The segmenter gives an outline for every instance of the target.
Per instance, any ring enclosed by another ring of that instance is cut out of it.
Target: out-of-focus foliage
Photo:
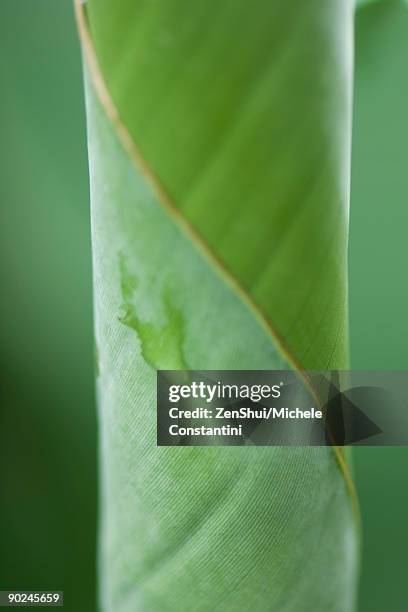
[[[407,279],[408,243],[407,239],[408,217],[408,123],[406,118],[408,105],[408,8],[406,2],[392,0],[363,8],[356,17],[356,63],[352,183],[350,252],[351,365],[356,369],[408,369],[408,284]],[[407,486],[408,448],[356,448],[354,455],[363,519],[363,550],[360,604],[360,612],[405,612],[407,604],[406,553],[408,547],[408,491]]]
[[[80,61],[72,9],[69,0],[3,0],[0,4],[1,146],[0,180],[1,190],[0,232],[1,304],[0,330],[1,396],[0,421],[0,543],[0,589],[64,589],[66,611],[89,612],[95,608],[95,534],[96,452],[94,412],[88,188]]]

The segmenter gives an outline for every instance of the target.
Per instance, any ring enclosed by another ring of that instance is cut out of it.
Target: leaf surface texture
[[[290,1],[221,2],[90,0],[82,27],[86,56],[96,332],[98,346],[102,473],[101,577],[103,609],[115,612],[193,610],[347,611],[353,609],[356,565],[356,533],[349,484],[332,448],[156,448],[155,369],[230,369],[341,368],[347,364],[347,285],[346,264],[349,191],[352,3],[316,0],[305,3]]]

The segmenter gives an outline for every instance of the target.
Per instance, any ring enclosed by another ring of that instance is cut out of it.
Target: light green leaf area
[[[240,299],[226,284],[167,215],[142,176],[128,158],[93,93],[88,86],[88,111],[92,209],[95,311],[100,374],[98,380],[100,403],[102,475],[102,609],[116,612],[147,611],[269,610],[286,611],[351,610],[354,594],[355,566],[355,529],[349,494],[331,448],[156,448],[156,368],[288,368],[269,337]]]
[[[353,2],[332,0],[256,0],[248,3],[242,0],[201,0],[193,3],[187,0],[88,0],[89,26],[101,69],[119,115],[141,153],[172,202],[239,284],[300,365],[307,369],[326,369],[345,366],[347,348],[346,283],[346,256],[349,186]]]
[[[115,112],[91,61],[87,87],[96,335],[98,348],[102,478],[101,515],[101,608],[110,612],[222,611],[341,612],[354,610],[356,569],[356,530],[349,487],[332,448],[156,447],[156,369],[288,369],[297,361],[310,368],[340,367],[346,363],[346,255],[349,151],[351,2],[199,2],[114,2],[90,0],[88,14],[92,37],[107,89],[117,107]]]

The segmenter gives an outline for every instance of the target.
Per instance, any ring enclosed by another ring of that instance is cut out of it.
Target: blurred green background
[[[1,0],[0,9],[2,53],[0,58],[2,137],[0,173],[1,197],[1,275],[0,360],[2,371],[0,419],[0,543],[0,589],[64,589],[66,611],[91,612],[96,609],[95,585],[96,509],[96,426],[94,394],[89,211],[86,142],[80,57],[71,0]],[[352,365],[356,369],[408,369],[408,287],[406,271],[408,256],[408,174],[407,170],[408,124],[405,117],[408,106],[408,12],[401,2],[388,1],[365,8],[356,19],[356,70],[352,176],[352,202],[350,248],[350,302]],[[358,448],[353,455],[363,515],[364,542],[360,605],[362,612],[401,612],[407,609],[406,551],[408,547],[408,448]]]
[[[354,104],[350,253],[350,293],[351,359],[353,369],[408,370],[408,276],[407,272],[408,256],[408,120],[408,13],[407,4],[387,0],[362,9],[356,20],[356,69]],[[355,448],[354,455],[356,476],[362,510],[364,543],[360,595],[361,612],[402,612],[408,609],[407,555],[408,543],[408,447],[373,448]]]

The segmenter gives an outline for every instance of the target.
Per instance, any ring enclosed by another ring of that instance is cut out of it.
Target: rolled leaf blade
[[[249,14],[243,3],[222,7],[225,55],[213,48],[211,4],[174,2],[174,16],[165,3],[89,3],[89,27],[79,10],[88,73],[87,86],[96,334],[98,347],[102,477],[101,566],[102,609],[107,610],[353,610],[356,573],[356,531],[352,486],[342,454],[327,448],[156,448],[155,369],[285,369],[301,362],[303,367],[343,367],[347,358],[346,307],[346,255],[348,185],[351,10],[334,3],[312,2],[315,16],[305,8],[307,27],[294,23],[303,17],[283,2],[256,3],[256,18],[252,22],[253,64],[247,68],[247,80],[240,81],[230,45],[243,35]],[[221,72],[234,81],[234,95],[223,102],[236,145],[216,148],[211,112],[218,117],[221,82],[216,81],[203,110],[183,122],[183,107],[194,89],[187,78],[177,78],[176,60],[167,67],[163,50],[155,60],[164,71],[135,70],[136,57],[152,57],[167,36],[177,48],[172,54],[189,64],[186,48],[178,48],[178,27],[186,29],[186,41],[196,41],[190,31],[205,30],[204,42],[191,60],[191,80],[196,79],[194,56],[202,57],[203,66],[214,67],[215,57],[225,59]],[[284,30],[278,46],[269,53],[273,67],[260,76],[260,103],[247,110],[247,120],[237,120],[236,97],[254,98],[251,71],[265,52],[262,19]],[[149,103],[153,117],[165,116],[156,132],[134,135],[147,119]],[[192,132],[210,143],[186,150],[181,144]],[[295,76],[304,49],[306,82],[294,89]],[[194,189],[184,189],[186,177],[206,166]],[[328,59],[328,69],[316,62],[319,49]],[[272,138],[284,126],[286,140]],[[107,67],[111,54],[118,71]],[[106,20],[98,33],[98,15]],[[286,48],[289,32],[294,49]],[[204,165],[202,150],[210,157]]]

